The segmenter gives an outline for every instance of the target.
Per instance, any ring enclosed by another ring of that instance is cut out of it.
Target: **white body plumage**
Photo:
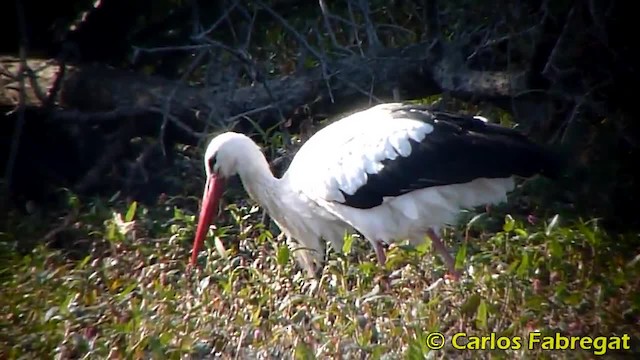
[[[302,146],[281,179],[274,178],[264,156],[256,144],[243,134],[227,133],[218,136],[211,141],[205,155],[205,166],[208,178],[227,178],[238,173],[248,194],[263,206],[289,239],[304,249],[296,252],[299,263],[313,273],[323,262],[326,242],[330,242],[337,251],[341,250],[345,232],[358,231],[373,244],[380,262],[385,260],[379,244],[408,239],[415,243],[424,241],[425,235],[439,231],[440,227],[454,222],[461,209],[505,201],[507,193],[515,187],[513,175],[532,175],[539,170],[535,167],[523,168],[517,161],[517,154],[504,153],[515,157],[501,160],[491,159],[486,172],[476,164],[483,150],[494,157],[501,152],[520,151],[521,156],[535,157],[541,171],[546,159],[540,148],[509,129],[489,127],[485,119],[433,113],[422,107],[392,103],[378,105],[346,117],[320,130]],[[439,242],[436,247],[450,267],[452,259]],[[201,217],[201,223],[212,221]]]

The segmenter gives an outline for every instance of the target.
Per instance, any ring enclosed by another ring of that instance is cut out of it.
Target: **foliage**
[[[79,217],[73,228],[75,238],[91,241],[90,251],[74,261],[66,251],[41,245],[24,255],[15,248],[22,236],[2,237],[0,356],[4,358],[179,358],[188,355],[199,358],[215,355],[230,357],[308,358],[341,356],[380,358],[454,356],[462,353],[448,346],[431,354],[424,344],[425,335],[436,330],[448,336],[461,330],[471,335],[485,335],[492,331],[505,336],[523,335],[532,330],[569,335],[609,335],[626,333],[638,339],[637,321],[640,314],[640,268],[636,251],[637,235],[615,237],[602,230],[596,221],[571,221],[562,217],[536,218],[539,214],[519,215],[513,205],[493,208],[489,214],[467,213],[461,227],[447,230],[447,242],[458,244],[458,260],[468,272],[459,283],[441,279],[445,268],[426,245],[413,248],[403,245],[390,247],[386,269],[376,266],[374,253],[362,239],[354,238],[346,243],[344,255],[329,250],[329,260],[319,280],[305,279],[290,253],[274,236],[271,228],[262,222],[261,209],[244,202],[228,205],[217,227],[212,229],[198,269],[187,269],[188,256],[195,225],[194,208],[176,206],[169,197],[154,208],[119,200],[104,204],[98,201],[79,204]],[[500,357],[549,356],[539,351],[517,350],[483,350],[482,354]],[[31,218],[14,219],[28,223]]]
[[[614,175],[630,173],[613,155],[630,153],[638,147],[625,122],[594,116],[595,121],[580,121],[568,116],[562,127],[591,127],[577,131],[583,138],[580,157],[589,176],[598,178],[598,188],[573,179],[570,207],[553,204],[539,211],[526,196],[484,214],[468,211],[459,227],[446,229],[446,240],[457,249],[456,262],[468,272],[459,283],[442,279],[444,268],[426,245],[414,248],[402,244],[390,247],[386,269],[379,268],[369,245],[358,237],[347,239],[341,255],[333,250],[319,280],[306,279],[260,209],[240,200],[228,205],[216,228],[211,231],[198,269],[187,269],[188,254],[195,229],[196,196],[161,196],[154,207],[120,197],[82,199],[69,192],[65,215],[38,208],[29,215],[8,214],[0,242],[0,358],[121,358],[246,357],[301,358],[330,357],[411,358],[464,356],[527,357],[567,356],[563,353],[517,350],[483,350],[479,353],[462,352],[447,345],[443,350],[429,351],[425,342],[429,332],[440,331],[449,337],[460,330],[472,335],[523,335],[533,330],[588,336],[628,334],[640,339],[640,242],[638,234],[621,234],[605,231],[597,220],[574,219],[576,207],[608,206],[618,180],[631,189],[634,180]],[[503,6],[474,0],[439,2],[439,16],[429,17],[422,1],[383,1],[331,3],[328,15],[318,11],[318,2],[252,1],[199,4],[170,0],[153,3],[79,1],[66,21],[55,19],[64,33],[75,34],[84,59],[94,59],[215,88],[215,92],[246,85],[267,86],[267,79],[313,68],[322,68],[348,56],[365,54],[379,42],[385,47],[397,47],[433,39],[426,29],[439,17],[438,30],[449,44],[460,45],[468,66],[484,70],[530,68],[547,17],[561,19],[571,5],[567,1],[545,2],[541,9],[529,9],[535,2],[514,2]],[[201,168],[185,157],[201,158],[190,149],[177,153],[175,180],[153,171],[156,177],[175,182],[180,194],[200,194],[199,181],[183,181]],[[286,123],[264,130],[243,115],[265,144],[270,159],[279,157],[291,139],[279,132]],[[569,113],[581,113],[594,90],[569,88],[570,99],[581,98],[576,104],[564,101]],[[526,184],[537,200],[554,196],[544,184]],[[553,91],[561,94],[574,81],[550,78]],[[50,31],[50,23],[30,21],[52,37],[62,30]],[[604,135],[614,144],[592,145],[597,134]],[[502,124],[510,123],[506,113],[491,109]],[[601,72],[581,71],[581,81],[597,75]],[[625,211],[617,219],[637,218],[635,211]],[[592,171],[595,160],[612,168]],[[558,61],[552,58],[556,38],[550,46],[548,64]],[[113,18],[99,13],[118,14],[118,27],[113,27]],[[587,47],[577,39],[570,49]],[[621,197],[633,202],[635,197],[623,191]],[[596,51],[609,59],[614,52]],[[585,351],[576,356],[590,358],[593,354]],[[469,112],[482,114],[481,105]],[[140,149],[151,148],[141,141]]]

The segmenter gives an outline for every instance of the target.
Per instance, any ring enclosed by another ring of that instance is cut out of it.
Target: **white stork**
[[[426,106],[387,102],[353,114],[322,128],[301,147],[284,175],[279,179],[274,177],[260,148],[247,136],[233,132],[226,132],[212,139],[207,148],[204,159],[206,182],[200,215],[192,252],[191,265],[195,263],[222,193],[225,180],[237,174],[251,198],[265,208],[290,242],[301,248],[295,251],[299,264],[312,274],[324,263],[325,242],[330,242],[335,250],[341,251],[345,233],[359,232],[372,244],[380,264],[385,264],[384,244],[407,239],[413,244],[420,244],[428,236],[453,276],[457,276],[454,260],[437,234],[443,225],[453,224],[460,209],[505,201],[507,193],[515,187],[514,176],[529,177],[536,174],[551,175],[556,171],[556,161],[548,151],[532,142],[517,131],[487,122],[484,118],[431,111]]]

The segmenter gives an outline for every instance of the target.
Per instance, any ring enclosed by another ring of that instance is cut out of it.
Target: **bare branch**
[[[352,29],[355,42],[358,47],[361,56],[364,56],[364,52],[362,46],[362,42],[360,38],[359,37],[359,28],[356,21],[355,22],[355,18],[351,4],[351,1],[347,1],[349,15],[351,20],[353,31]]]
[[[229,7],[225,9],[225,10],[215,22],[204,31],[200,33],[194,38],[199,39],[200,39],[205,37],[215,30],[222,22],[226,20],[230,13],[234,10],[237,5],[238,7],[238,0],[235,0]]]
[[[227,52],[232,55],[242,63],[245,64],[251,64],[250,56],[248,54],[244,49],[237,49],[215,40],[208,38],[203,38],[201,41],[205,42],[210,47],[214,47],[219,48]]]
[[[433,39],[440,38],[441,36],[440,24],[438,8],[438,0],[424,0],[425,6],[425,23],[427,35]]]
[[[596,34],[599,40],[603,42],[604,44],[608,44],[607,34],[606,27],[606,21],[603,15],[607,13],[603,10],[597,0],[588,0],[588,9],[596,29]],[[609,7],[613,5],[612,3],[609,3]]]
[[[353,89],[367,97],[371,105],[373,99],[377,103],[385,102],[383,100],[374,95],[374,89],[375,79],[373,75],[370,84],[370,88],[368,92],[356,84],[349,80],[345,77],[341,77],[339,74],[335,76],[340,79],[340,81],[344,83],[349,87]]]
[[[319,1],[319,5],[322,13],[323,20],[327,33],[328,33],[334,47],[339,48],[341,47],[339,46],[333,30],[330,23],[330,12],[326,3],[325,0],[317,0]]]
[[[132,58],[132,62],[136,62],[137,59],[140,53],[157,53],[179,51],[189,51],[200,50],[208,48],[209,46],[205,44],[199,44],[195,45],[191,45],[171,46],[157,47],[149,48],[134,46],[132,48],[134,51]]]
[[[266,11],[273,17],[280,22],[282,26],[286,28],[300,43],[304,45],[306,49],[318,59],[318,60],[323,61],[323,58],[321,54],[317,52],[297,30],[290,25],[288,21],[279,14],[272,9],[261,1],[255,1],[259,6]]]
[[[51,116],[53,119],[77,123],[97,123],[111,121],[116,121],[123,117],[133,117],[143,115],[148,113],[148,109],[131,107],[119,107],[111,111],[92,112],[82,111],[74,109],[64,110],[57,110],[52,112]]]
[[[229,89],[224,87],[195,87],[154,76],[150,76],[94,65],[68,68],[60,94],[59,105],[63,110],[52,115],[70,121],[111,121],[122,115],[134,118],[141,114],[155,113],[166,116],[158,124],[168,121],[176,125],[179,132],[198,140],[202,138],[202,131],[212,126],[210,119],[220,119],[221,126],[225,119],[259,108],[271,106],[280,111],[263,111],[255,113],[257,122],[273,124],[280,121],[302,106],[324,106],[335,102],[344,105],[363,99],[378,101],[391,97],[395,90],[417,97],[440,93],[444,90],[466,98],[472,95],[479,99],[503,99],[524,90],[519,83],[513,84],[514,75],[507,72],[474,72],[467,69],[463,60],[455,60],[451,54],[459,51],[455,47],[446,51],[435,41],[429,43],[422,43],[403,48],[384,49],[367,57],[357,55],[336,60],[331,65],[333,72],[329,74],[320,66],[313,69],[302,68],[294,74],[271,79],[259,74],[255,79],[263,86],[249,86]],[[43,72],[38,80],[41,88],[49,89],[56,73]],[[247,59],[246,66],[254,66],[253,60]],[[169,107],[166,99],[171,99]]]
[[[323,77],[326,83],[332,102],[335,102],[331,91],[331,87],[329,83],[328,66],[325,57],[323,56],[307,42],[305,38],[283,18],[279,14],[269,7],[260,1],[256,1],[260,6],[268,12],[284,26],[293,36],[297,38],[299,42],[305,46],[305,48],[319,60],[322,71]]]
[[[18,23],[18,31],[20,35],[20,42],[19,49],[20,63],[17,75],[19,86],[19,94],[18,103],[15,110],[18,116],[13,134],[9,155],[5,170],[5,185],[7,193],[12,189],[13,173],[16,161],[25,120],[25,108],[26,94],[25,77],[28,69],[27,60],[27,31],[24,10],[21,0],[16,0],[16,8]]]
[[[59,94],[63,81],[65,77],[66,69],[66,65],[64,59],[59,65],[59,71],[52,86],[49,90],[46,98],[43,102],[43,107],[49,107],[53,106]],[[34,73],[34,75],[30,77],[33,88],[41,89],[37,81],[37,77]]]
[[[126,145],[131,137],[132,125],[125,123],[112,136],[112,140],[109,147],[105,151],[101,153],[101,157],[89,171],[75,184],[74,188],[79,192],[83,192],[90,189],[100,182],[100,179],[105,172],[106,169],[113,165],[118,157],[124,152]]]
[[[201,29],[200,16],[199,12],[199,8],[197,0],[192,0],[190,1],[191,5],[191,9],[192,31],[192,36],[196,36]]]
[[[200,51],[196,58],[192,61],[190,65],[183,74],[180,80],[176,84],[176,85],[169,94],[165,102],[165,106],[163,108],[163,120],[160,128],[159,139],[160,144],[163,151],[163,155],[168,155],[164,152],[165,150],[165,143],[164,141],[166,132],[166,128],[170,118],[170,108],[175,96],[179,86],[186,82],[187,79],[195,69],[198,65],[199,66],[202,60],[207,53],[206,51]]]
[[[72,210],[62,219],[62,223],[51,230],[41,238],[42,243],[47,243],[51,241],[61,232],[68,229],[77,218],[78,214],[78,209],[72,206]]]
[[[576,12],[576,6],[573,6],[570,10],[567,16],[565,24],[561,33],[557,40],[555,45],[549,56],[548,60],[542,72],[542,75],[550,79],[554,78],[558,70],[556,66],[559,57],[562,49],[566,47],[568,39],[574,25],[573,23],[575,18]]]
[[[158,113],[162,114],[170,120],[179,128],[195,138],[201,138],[207,135],[205,133],[197,132],[191,129],[188,125],[183,122],[177,117],[171,114],[165,114],[165,110],[166,109],[152,106],[148,110]]]
[[[467,55],[467,61],[469,61],[476,57],[480,52],[492,47],[498,46],[506,42],[525,36],[533,34],[540,29],[541,24],[534,24],[534,25],[524,30],[514,33],[512,33],[495,38],[491,37],[493,34],[493,32],[487,31],[483,40],[474,50],[468,57]]]
[[[361,26],[355,23],[353,19],[353,15],[354,14],[350,13],[351,16],[351,20],[345,19],[344,17],[337,15],[333,13],[330,13],[326,15],[331,19],[344,24],[348,26],[352,27],[352,29],[359,30]]]
[[[225,119],[225,122],[230,123],[238,119],[243,118],[248,116],[275,108],[272,104],[269,104],[264,106],[246,111],[239,114],[234,115]]]
[[[254,10],[254,11],[249,24],[245,42],[243,46],[246,49],[248,49],[251,43],[251,34],[253,33],[253,29],[255,25],[255,21],[257,17],[258,13],[258,10]]]
[[[376,28],[380,28],[382,29],[387,28],[391,29],[411,35],[415,35],[415,32],[406,28],[402,27],[398,25],[392,24],[378,24],[377,23]]]
[[[369,0],[358,0],[358,4],[363,15],[365,22],[365,26],[367,33],[368,40],[372,49],[376,49],[381,48],[382,44],[379,39],[374,25],[369,15],[370,13],[369,4]]]

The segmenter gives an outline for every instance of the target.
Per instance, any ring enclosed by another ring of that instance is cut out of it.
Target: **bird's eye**
[[[215,167],[217,160],[217,154],[214,155],[208,159],[208,166],[211,173],[212,173],[215,171]]]

